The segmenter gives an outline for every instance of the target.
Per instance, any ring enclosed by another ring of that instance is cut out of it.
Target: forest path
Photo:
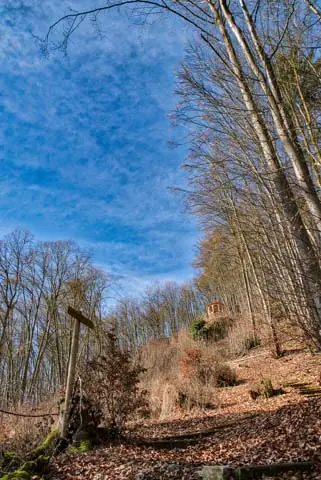
[[[220,389],[218,393],[218,402],[220,407],[215,410],[174,417],[165,421],[150,421],[129,426],[126,441],[107,445],[78,456],[63,455],[53,461],[50,480],[154,480],[158,479],[191,480],[199,479],[198,472],[202,465],[219,464],[243,465],[312,460],[319,464],[316,472],[302,473],[286,473],[274,478],[295,480],[321,479],[321,400],[318,383],[320,371],[320,355],[311,356],[308,352],[297,350],[288,352],[283,358],[276,360],[269,358],[267,353],[242,359],[233,363],[242,382],[237,386]],[[265,400],[252,400],[249,395],[249,389],[253,382],[259,381],[263,376],[271,379],[274,387],[283,386],[285,394]]]

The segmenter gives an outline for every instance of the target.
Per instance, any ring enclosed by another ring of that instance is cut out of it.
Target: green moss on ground
[[[9,451],[6,451],[2,452],[2,454],[3,458],[7,461],[11,461],[16,459],[19,458],[17,454],[14,452]]]
[[[58,438],[59,438],[60,434],[58,430],[54,430],[49,433],[42,443],[27,456],[28,460],[23,463],[18,469],[1,477],[0,476],[0,480],[32,480],[33,476],[40,474],[44,471],[48,464],[50,460],[50,456],[46,455],[46,452],[51,448]],[[7,461],[7,465],[14,461],[19,460],[21,461],[17,455],[13,452],[5,452],[4,456]]]
[[[20,469],[8,474],[2,477],[1,478],[0,480],[31,480],[33,474],[30,473],[21,469]]]
[[[24,462],[21,467],[13,472],[7,474],[0,478],[0,480],[31,480],[33,476],[37,474],[42,473],[44,469],[45,469],[49,462],[50,458],[49,456],[40,455],[36,460]]]
[[[1,452],[1,458],[0,462],[1,466],[10,466],[14,467],[19,465],[21,463],[21,459],[15,452],[7,451],[3,451],[5,452]]]
[[[87,452],[91,450],[92,446],[90,440],[82,440],[79,445],[80,446],[74,446],[70,447],[67,451],[67,453],[72,454],[86,453]]]

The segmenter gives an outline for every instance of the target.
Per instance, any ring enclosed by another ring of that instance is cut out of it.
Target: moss
[[[34,453],[43,452],[49,448],[53,443],[60,435],[60,434],[59,430],[55,429],[48,434],[42,442],[33,452]]]
[[[19,465],[19,464],[21,461],[20,457],[14,452],[6,451],[1,453],[2,458],[1,461],[1,465],[8,466],[8,465],[15,466]]]
[[[26,462],[22,465],[21,469],[25,471],[30,472],[38,473],[40,472],[48,465],[50,458],[49,456],[41,455],[35,460]]]
[[[27,461],[21,466],[21,470],[29,472],[32,472],[36,470],[37,468],[37,462],[35,461]]]
[[[28,454],[28,459],[33,460],[38,458],[46,453],[49,448],[53,446],[53,445],[60,436],[60,434],[59,430],[55,429],[50,432],[45,438],[39,446],[38,446],[32,451]]]
[[[88,452],[91,448],[91,444],[90,440],[82,440],[78,448],[80,452],[83,453]]]
[[[32,475],[36,470],[37,464],[37,462],[25,462],[21,467],[13,472],[8,474],[3,477],[0,478],[0,480],[15,480],[17,479],[30,480]]]
[[[74,454],[85,453],[91,450],[92,446],[90,440],[82,440],[79,445],[80,446],[74,446],[69,448],[68,451],[69,454]]]
[[[34,475],[42,472],[49,462],[50,456],[40,455],[34,460],[30,460],[23,463],[21,467],[13,472],[9,473],[4,476],[0,478],[0,480],[31,480]]]
[[[0,480],[31,480],[32,476],[32,474],[31,473],[21,469],[20,469],[8,474],[0,478]]]
[[[30,480],[31,479],[32,473],[25,470],[21,468],[21,469],[16,470],[13,474],[13,479],[28,480]]]
[[[44,455],[40,455],[36,460],[38,468],[42,466],[46,466],[49,462],[50,460],[50,456]]]
[[[5,451],[6,452],[2,452],[2,456],[5,457],[3,458],[9,461],[13,460],[20,457],[18,457],[18,456],[15,452]]]
[[[26,461],[21,465],[19,469],[0,477],[0,480],[31,480],[33,476],[39,473],[42,473],[48,464],[50,459],[50,457],[45,454],[48,449],[53,445],[55,441],[59,438],[60,434],[59,430],[54,430],[50,432],[39,446],[31,452],[29,454]],[[4,452],[3,456],[7,463],[9,464],[14,461],[17,463],[20,461],[19,457],[13,452]]]

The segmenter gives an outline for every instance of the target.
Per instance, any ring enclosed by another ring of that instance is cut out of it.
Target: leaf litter
[[[129,425],[124,441],[99,447],[87,453],[77,456],[65,454],[53,459],[49,479],[54,480],[128,480],[160,480],[164,479],[181,480],[199,480],[198,472],[203,465],[228,464],[235,466],[254,464],[266,464],[313,460],[316,464],[316,469],[311,472],[286,472],[273,479],[294,480],[321,479],[321,396],[307,398],[301,394],[292,385],[301,382],[316,384],[320,371],[320,355],[311,356],[304,352],[294,352],[278,360],[267,359],[267,354],[255,359],[246,359],[234,365],[243,382],[238,386],[221,389],[218,396],[220,407],[216,410],[208,412],[197,412],[187,415],[180,414],[166,421],[151,421]],[[266,400],[251,401],[248,393],[251,382],[259,380],[263,376],[269,376],[275,386],[291,385],[285,388],[285,394]]]

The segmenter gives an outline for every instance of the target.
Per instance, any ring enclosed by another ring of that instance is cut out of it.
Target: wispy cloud
[[[63,2],[63,8],[57,2],[28,0],[22,3],[8,0],[0,9],[0,23],[2,74],[0,80],[0,155],[1,163],[0,220],[3,225],[25,225],[41,237],[72,238],[93,249],[96,261],[137,282],[137,278],[146,279],[189,277],[197,229],[191,218],[184,212],[181,200],[168,189],[172,186],[185,185],[179,166],[185,154],[183,149],[171,150],[167,144],[175,135],[168,119],[168,111],[174,107],[174,71],[182,58],[189,31],[176,19],[165,16],[151,24],[149,19],[142,25],[136,25],[132,12],[112,12],[101,17],[103,38],[98,38],[89,20],[77,31],[70,44],[68,59],[58,52],[48,58],[42,57],[35,35],[44,36],[50,24],[71,7],[88,6],[89,2]]]

